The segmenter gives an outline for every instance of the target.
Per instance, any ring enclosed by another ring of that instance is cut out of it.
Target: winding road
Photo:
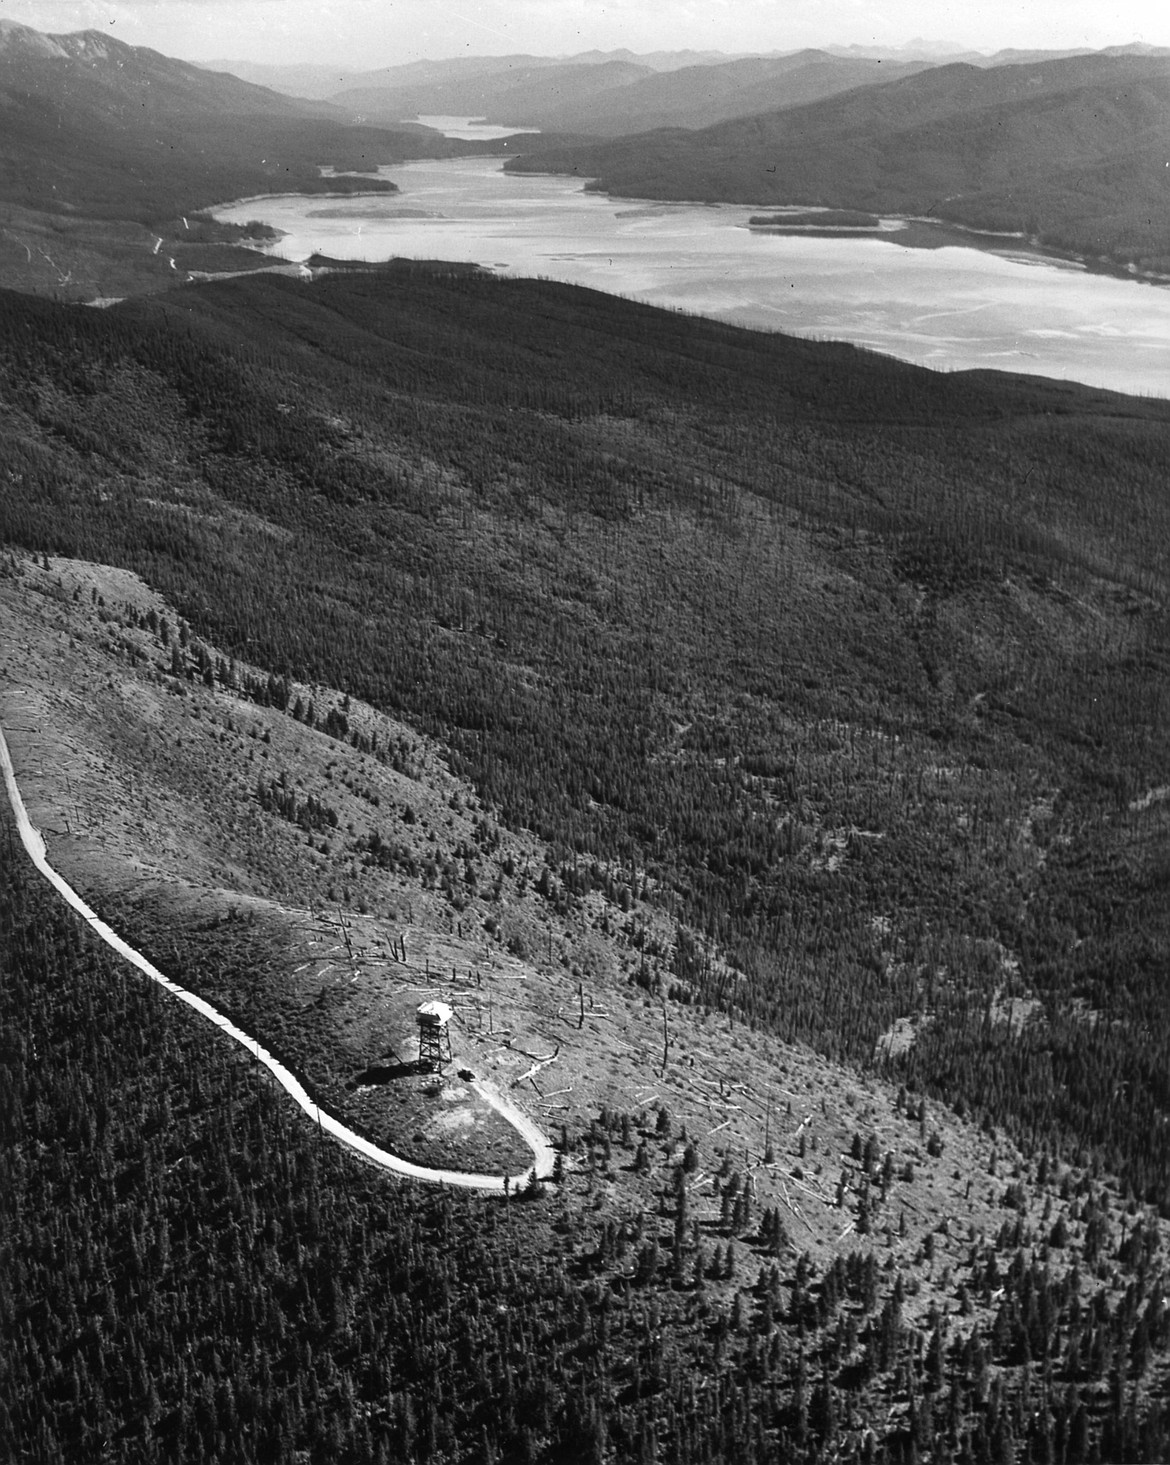
[[[534,1153],[534,1165],[517,1176],[508,1177],[422,1167],[373,1144],[317,1105],[297,1078],[257,1041],[203,999],[169,979],[111,929],[48,862],[43,836],[31,823],[17,783],[7,742],[0,728],[0,759],[8,795],[22,842],[34,866],[109,947],[249,1051],[260,1062],[319,1129],[379,1168],[418,1181],[485,1192],[504,1192],[522,1187],[534,1172],[539,1179],[551,1175],[556,1156],[547,1138],[523,1111],[483,1082],[472,1082],[474,1090],[518,1131]]]

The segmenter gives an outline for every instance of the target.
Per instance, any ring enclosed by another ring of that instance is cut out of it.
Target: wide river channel
[[[989,367],[1065,378],[1132,393],[1170,396],[1170,287],[1112,276],[1030,253],[1019,243],[888,221],[874,237],[763,233],[747,228],[751,207],[645,203],[586,192],[580,179],[505,174],[498,157],[405,163],[381,171],[401,192],[333,199],[288,194],[244,201],[215,210],[217,217],[237,222],[259,219],[283,232],[270,252],[295,261],[317,254],[372,262],[398,256],[477,262],[502,273],[552,278],[760,329],[852,342],[938,369]]]

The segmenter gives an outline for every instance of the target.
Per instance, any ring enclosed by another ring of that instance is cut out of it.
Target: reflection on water
[[[216,211],[223,220],[261,219],[284,232],[271,252],[300,260],[316,252],[346,259],[379,260],[394,256],[476,261],[503,273],[553,278],[749,326],[856,343],[940,369],[991,367],[1065,377],[1119,390],[1164,396],[1170,393],[1170,289],[1105,276],[1026,254],[1016,241],[1003,240],[997,249],[965,247],[962,235],[942,235],[942,248],[902,247],[897,230],[874,237],[831,237],[757,233],[746,226],[752,207],[638,203],[585,192],[579,179],[506,175],[499,159],[476,158],[411,163],[383,170],[401,188],[398,196],[331,201],[290,195],[239,204]]]

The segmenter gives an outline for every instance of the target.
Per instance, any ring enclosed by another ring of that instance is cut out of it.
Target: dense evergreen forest
[[[1060,1177],[1084,1245],[1070,1267],[1064,1219],[1038,1236],[1013,1208],[1021,1182],[1008,1184],[1001,1233],[973,1247],[958,1285],[959,1313],[905,1320],[915,1283],[859,1248],[820,1272],[794,1246],[775,1210],[756,1214],[738,1173],[721,1181],[724,1220],[713,1236],[689,1219],[687,1193],[693,1153],[665,1114],[600,1115],[584,1133],[563,1138],[577,1177],[545,1195],[498,1202],[416,1190],[378,1178],[295,1117],[254,1066],[104,949],[22,860],[7,816],[0,831],[0,1013],[4,1060],[0,1070],[0,1454],[20,1462],[363,1462],[857,1461],[1156,1460],[1166,1456],[1162,1358],[1170,1330],[1160,1238],[1083,1172]],[[637,1145],[635,1163],[654,1172],[660,1207],[616,1223],[594,1205],[607,1175]],[[736,1285],[737,1258],[749,1248],[773,1259],[751,1288]],[[875,1157],[858,1144],[855,1157],[879,1186]]]
[[[745,332],[557,285],[495,279],[469,270],[406,267],[334,274],[308,286],[270,278],[228,282],[101,313],[0,296],[0,537],[19,545],[133,567],[168,596],[199,634],[273,671],[341,686],[437,734],[501,820],[533,828],[555,847],[554,899],[572,901],[595,880],[623,879],[678,919],[667,987],[671,1000],[708,1005],[858,1064],[873,1063],[1069,1164],[1106,1166],[1139,1198],[1170,1209],[1166,1052],[1168,654],[1166,404],[988,373],[937,375],[855,350]],[[908,1048],[880,1041],[899,1018],[915,1030]],[[1014,997],[1028,1020],[1004,1018]]]

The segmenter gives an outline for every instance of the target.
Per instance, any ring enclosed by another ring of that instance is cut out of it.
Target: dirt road
[[[483,1083],[473,1085],[484,1099],[515,1127],[533,1151],[534,1165],[519,1175],[509,1177],[426,1168],[403,1159],[363,1138],[317,1105],[298,1080],[255,1039],[236,1026],[203,999],[179,986],[157,969],[107,925],[48,862],[44,840],[30,820],[17,784],[7,742],[0,728],[0,760],[7,791],[22,842],[34,866],[107,945],[174,996],[189,1005],[260,1061],[314,1124],[366,1160],[390,1172],[424,1182],[487,1192],[501,1192],[523,1186],[534,1171],[540,1179],[552,1173],[555,1156],[550,1143],[537,1126],[516,1106]]]

